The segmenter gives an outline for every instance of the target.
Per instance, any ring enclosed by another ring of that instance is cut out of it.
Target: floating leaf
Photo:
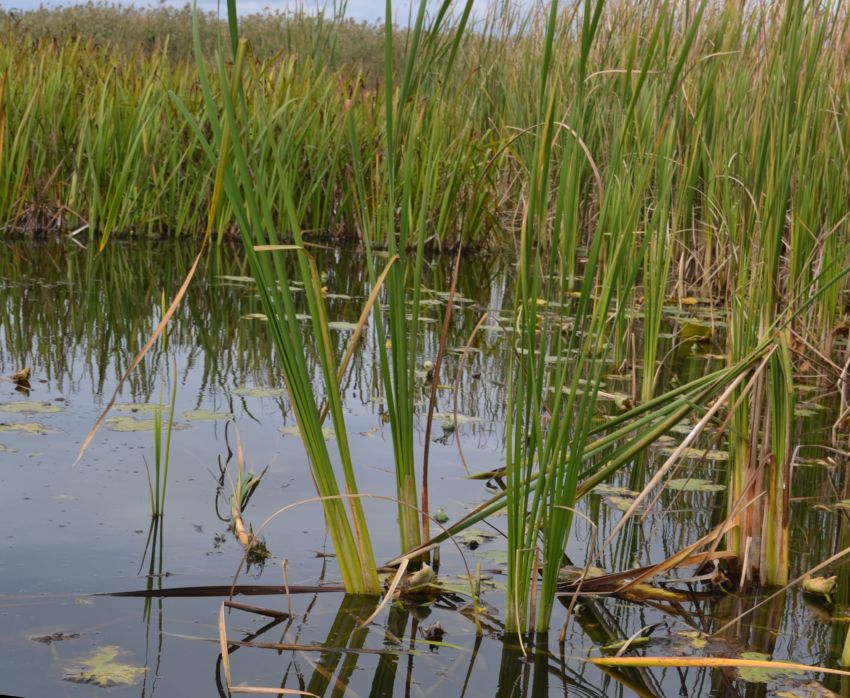
[[[132,412],[153,413],[159,410],[166,412],[169,406],[168,404],[161,405],[158,403],[115,403],[112,408],[113,411],[124,412]]]
[[[782,668],[765,667],[738,667],[738,675],[744,680],[753,683],[766,683],[771,680],[788,677],[802,673],[801,671]],[[770,655],[758,652],[742,652],[740,658],[751,660],[763,661],[768,664],[770,663]]]
[[[495,538],[494,534],[484,530],[476,528],[469,528],[455,536],[456,540],[473,549],[477,548],[480,545]]]
[[[812,680],[804,682],[797,686],[789,687],[774,694],[778,698],[840,698],[838,694],[828,689],[817,681]]]
[[[690,320],[683,323],[681,329],[681,342],[707,342],[711,340],[712,334],[712,327]]]
[[[225,275],[218,275],[218,278],[224,281],[227,281],[235,283],[240,283],[251,284],[255,283],[255,278],[247,276]]]
[[[21,402],[4,403],[0,403],[0,412],[5,412],[22,414],[39,413],[52,413],[61,412],[64,408],[54,403],[39,401],[19,401]]]
[[[703,457],[707,460],[718,461],[727,461],[729,457],[728,451],[714,450],[708,450],[697,448],[684,448],[679,455],[680,458],[689,459],[702,459]],[[677,447],[665,447],[658,450],[659,454],[666,456],[672,455]]]
[[[507,565],[507,550],[483,550],[481,551],[476,551],[475,555],[478,557],[487,561],[494,565],[503,566]]]
[[[327,293],[323,295],[328,299],[347,300],[351,300],[352,296],[346,294],[338,293]]]
[[[695,649],[702,649],[707,645],[708,641],[705,635],[698,631],[680,631],[677,635],[687,638],[691,647]]]
[[[799,457],[794,460],[794,465],[798,466],[813,467],[834,467],[835,463],[827,459],[819,458],[799,458]]]
[[[113,431],[122,432],[150,431],[155,429],[157,424],[155,419],[139,419],[132,417],[115,417],[107,419],[104,423],[107,428]],[[188,425],[174,422],[170,427],[174,430],[183,430],[188,428]],[[167,427],[166,421],[162,420],[161,425],[163,429]]]
[[[436,421],[447,421],[451,423],[455,422],[459,425],[473,423],[479,423],[484,421],[483,419],[458,413],[457,415],[449,412],[435,412],[432,418]]]
[[[184,419],[192,421],[211,420],[224,420],[233,418],[233,414],[229,412],[217,412],[201,409],[184,412],[182,416]]]
[[[332,321],[327,323],[327,327],[332,330],[345,331],[354,331],[358,329],[359,325],[356,323],[341,321]]]
[[[614,508],[624,512],[629,510],[629,508],[633,505],[635,500],[627,497],[617,496],[609,496],[604,499],[606,503]]]
[[[44,435],[49,433],[53,433],[56,431],[38,423],[32,423],[17,422],[13,423],[0,423],[0,432],[7,431],[12,431],[36,435]]]
[[[651,638],[640,636],[628,640],[624,640],[608,643],[601,646],[602,651],[615,652],[620,650],[627,646],[630,647],[635,647],[648,644]]]
[[[102,687],[112,687],[122,685],[132,685],[138,682],[148,669],[144,667],[140,667],[115,661],[117,657],[126,653],[116,646],[105,646],[96,651],[89,657],[81,660],[75,665],[66,667],[63,679],[70,682],[95,685]]]
[[[637,497],[639,493],[628,488],[610,485],[611,484],[602,483],[593,487],[592,492],[602,495],[612,495],[624,497]]]
[[[568,585],[575,585],[583,578],[586,580],[602,577],[608,574],[604,569],[591,565],[585,570],[585,567],[569,566],[560,567],[558,578],[560,583]]]
[[[286,390],[283,388],[277,388],[261,386],[255,387],[240,387],[232,390],[232,394],[238,396],[262,398],[280,397],[286,395]]]
[[[7,453],[13,453],[17,452],[17,449],[11,448],[1,443],[0,444],[0,453],[6,452]]]
[[[667,481],[666,486],[670,489],[689,492],[716,492],[726,490],[726,486],[718,484],[706,480],[695,478],[682,478],[680,479],[674,479]]]
[[[281,426],[278,430],[285,435],[292,435],[301,438],[301,434],[296,424],[292,426]],[[324,427],[322,431],[323,436],[326,441],[335,438],[335,435],[333,429],[329,427]]]

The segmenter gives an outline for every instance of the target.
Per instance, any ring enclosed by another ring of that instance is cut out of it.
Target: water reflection
[[[49,658],[27,638],[50,631],[81,631],[88,642],[121,644],[148,666],[141,695],[205,695],[225,691],[217,646],[193,638],[214,636],[219,599],[102,599],[89,606],[23,595],[39,592],[95,592],[229,582],[243,551],[230,533],[227,428],[222,421],[198,422],[175,436],[167,518],[150,522],[143,460],[151,435],[102,433],[86,461],[74,470],[69,464],[117,379],[158,321],[162,294],[174,295],[197,250],[172,242],[112,243],[103,254],[58,243],[3,242],[0,251],[0,375],[32,366],[32,400],[64,398],[67,409],[49,418],[56,432],[43,438],[25,435],[0,455],[5,539],[0,584],[0,675],[16,677],[0,691],[29,695],[55,695],[64,660],[78,651],[68,643]],[[234,672],[240,682],[310,691],[318,695],[585,696],[767,696],[776,686],[743,682],[734,670],[663,669],[601,670],[581,660],[661,622],[644,647],[650,655],[755,652],[834,666],[843,645],[847,625],[831,620],[850,605],[850,568],[842,566],[837,608],[791,594],[778,596],[697,649],[691,633],[710,633],[750,608],[757,599],[715,594],[696,582],[678,599],[634,602],[608,597],[580,599],[563,646],[558,644],[557,621],[552,637],[538,638],[528,658],[517,640],[504,637],[499,622],[504,578],[498,537],[466,553],[489,580],[484,602],[495,608],[479,638],[455,598],[424,606],[393,604],[371,627],[359,627],[375,608],[376,600],[328,594],[296,598],[293,616],[268,620],[235,611],[228,616],[229,640],[290,646],[279,650],[231,644]],[[258,313],[262,310],[238,247],[212,248],[171,327],[168,352],[177,358],[178,416],[195,408],[235,414],[251,471],[269,470],[253,496],[247,516],[256,523],[271,512],[312,492],[300,441],[277,430],[292,423],[279,369]],[[491,495],[480,482],[467,480],[456,447],[460,438],[471,470],[479,472],[502,466],[507,363],[505,333],[513,286],[509,262],[465,260],[441,383],[451,386],[458,377],[458,412],[481,419],[452,430],[435,425],[433,501],[456,520],[473,504]],[[663,559],[714,527],[725,506],[724,493],[664,492],[658,510],[630,523],[597,563],[608,571]],[[850,545],[849,511],[817,507],[828,493],[833,502],[850,498],[846,461],[835,455],[833,465],[800,465],[795,472],[792,555],[799,571]],[[367,334],[345,378],[344,390],[364,491],[386,491],[390,449],[373,338]],[[295,584],[312,584],[335,573],[325,551],[319,507],[274,522],[267,531],[269,548],[278,558],[252,571],[258,583],[280,584],[279,559],[290,558]],[[318,262],[328,276],[330,319],[354,323],[369,289],[364,264],[355,251],[321,251]],[[422,362],[436,355],[438,328],[451,274],[451,260],[434,259],[424,269],[428,301],[419,329]],[[163,356],[155,349],[131,378],[121,401],[156,402]],[[376,545],[389,557],[396,553],[394,508],[373,502],[367,514],[376,527]],[[683,353],[661,373],[661,381],[695,379],[714,365],[706,353]],[[834,457],[818,450],[833,420],[819,411],[798,427],[806,458]],[[585,500],[584,512],[603,534],[622,516],[609,497],[597,491]],[[634,490],[663,458],[662,443],[615,482]],[[591,525],[579,518],[568,555],[577,564],[586,560]],[[489,315],[461,371],[459,358],[471,331],[486,310]],[[724,461],[701,463],[691,475],[723,481]],[[446,629],[445,644],[429,648],[421,630],[437,622]],[[638,374],[618,375],[612,366],[606,390],[626,390]],[[442,568],[449,577],[463,567],[447,545]],[[438,411],[453,411],[453,390],[438,390]],[[340,355],[351,337],[343,328],[331,334]],[[836,692],[848,687],[833,676],[823,683]],[[115,695],[139,695],[136,687],[111,689]],[[423,404],[430,388],[423,377],[420,387]],[[259,605],[285,605],[278,597]]]

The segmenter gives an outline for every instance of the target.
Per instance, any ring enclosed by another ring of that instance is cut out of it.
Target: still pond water
[[[236,458],[227,461],[238,428],[248,471],[265,474],[244,514],[256,528],[272,511],[313,495],[311,479],[260,312],[260,304],[239,248],[212,249],[174,319],[165,353],[159,345],[129,380],[118,400],[123,406],[96,436],[80,463],[73,465],[80,445],[109,399],[121,374],[160,318],[161,297],[176,293],[196,250],[174,243],[111,244],[101,256],[74,244],[17,242],[0,245],[0,376],[31,366],[31,392],[27,397],[6,380],[0,386],[0,693],[15,696],[226,696],[217,636],[221,597],[153,598],[99,596],[103,593],[230,583],[243,554],[225,519]],[[386,609],[369,629],[357,629],[377,602],[336,593],[293,595],[292,618],[277,620],[235,610],[227,616],[228,639],[302,646],[285,650],[243,646],[230,653],[233,684],[301,689],[322,696],[756,696],[849,694],[841,678],[820,676],[742,677],[736,670],[662,669],[605,672],[580,660],[659,622],[641,653],[735,656],[749,651],[805,663],[835,666],[847,625],[834,620],[842,611],[793,592],[780,595],[714,639],[695,641],[697,631],[712,632],[758,599],[709,594],[697,583],[676,600],[636,602],[604,597],[581,600],[562,648],[556,639],[567,610],[556,611],[548,649],[525,662],[520,649],[502,639],[504,524],[497,516],[462,548],[471,568],[480,563],[485,585],[484,636],[477,639],[462,596],[450,596],[428,606]],[[494,483],[468,479],[456,444],[459,437],[470,472],[488,471],[504,464],[505,328],[509,326],[512,268],[505,260],[476,258],[465,260],[442,383],[454,384],[462,348],[482,313],[490,315],[459,377],[457,411],[468,418],[454,431],[435,424],[431,454],[431,501],[453,520],[494,493]],[[370,335],[356,355],[345,382],[345,403],[361,491],[392,496],[392,448]],[[845,498],[843,474],[823,464],[828,454],[814,445],[795,470],[793,572],[805,571],[841,548],[845,511],[827,506]],[[655,511],[600,560],[609,571],[660,560],[709,530],[722,511],[723,492],[667,492]],[[271,558],[242,574],[240,584],[282,584],[281,560],[287,559],[289,585],[331,584],[339,580],[318,506],[311,503],[278,516],[263,532]],[[321,253],[337,350],[343,352],[368,291],[364,261],[351,251]],[[175,419],[165,511],[161,526],[152,530],[146,465],[154,462],[153,431],[132,429],[151,419],[149,404],[168,397],[176,380]],[[435,357],[452,261],[436,259],[425,270],[426,312],[419,327],[423,363]],[[379,559],[397,554],[395,506],[375,499],[366,506]],[[712,367],[723,340],[677,353],[662,380],[692,378]],[[812,386],[798,440],[818,445],[835,417],[817,407],[823,387]],[[620,517],[617,498],[604,492],[588,497],[584,507],[604,532]],[[459,583],[463,565],[458,551],[446,544],[440,574]],[[569,556],[583,564],[589,539],[588,526],[578,522]],[[631,390],[632,375],[611,373],[604,389],[614,395]],[[284,596],[239,597],[246,602],[287,612]],[[725,465],[722,458],[702,464],[694,476],[713,480]],[[426,645],[423,630],[438,622],[444,630],[443,645]],[[453,411],[453,390],[439,390],[439,413]],[[671,314],[667,329],[671,336],[681,318]],[[713,313],[718,338],[722,332],[722,313]],[[421,454],[425,417],[416,432]]]

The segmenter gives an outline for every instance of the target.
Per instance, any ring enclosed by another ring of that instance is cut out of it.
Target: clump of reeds
[[[492,14],[475,35],[467,31],[472,2],[453,20],[444,1],[429,24],[422,1],[399,58],[395,30],[385,27],[382,81],[375,87],[332,68],[320,52],[262,60],[239,34],[233,1],[226,43],[208,60],[195,17],[195,63],[168,63],[165,50],[138,62],[177,79],[167,100],[131,67],[123,78],[114,64],[102,73],[104,86],[84,110],[105,133],[87,123],[69,191],[90,187],[89,213],[105,244],[112,232],[132,224],[131,210],[154,194],[140,184],[150,173],[183,207],[187,224],[202,210],[185,202],[209,202],[213,222],[238,230],[260,295],[347,589],[374,594],[378,578],[346,430],[340,383],[345,364],[332,347],[320,272],[310,251],[310,234],[356,234],[365,248],[372,291],[357,331],[372,317],[392,434],[401,549],[409,559],[420,558],[427,538],[427,486],[419,493],[414,449],[416,333],[426,246],[511,244],[517,255],[508,391],[506,493],[474,514],[506,506],[508,535],[508,631],[547,630],[577,501],[595,484],[631,463],[648,445],[694,411],[703,412],[689,440],[723,407],[730,429],[730,545],[767,583],[787,580],[787,525],[794,396],[792,332],[829,351],[847,262],[846,147],[847,76],[840,49],[850,38],[845,10],[804,4],[775,7],[620,3],[586,0],[525,17]],[[657,338],[666,301],[695,292],[706,294],[730,308],[726,367],[661,394],[656,388]],[[639,353],[630,349],[636,305],[644,310],[640,404],[600,424],[596,404],[603,375]],[[25,136],[9,145],[7,206],[22,212],[30,179]],[[32,63],[32,104],[59,99],[63,90],[49,66]],[[179,145],[163,140],[168,169],[152,156],[151,136],[167,117],[181,124]],[[313,335],[304,337],[289,287],[294,278],[304,290]],[[43,126],[6,93],[1,106],[34,134]],[[79,63],[89,54],[79,42],[38,50],[66,52]],[[317,356],[323,395],[317,396],[307,356]],[[63,117],[73,138],[80,121],[65,103]],[[648,482],[643,498],[668,471],[675,455]],[[329,447],[321,428],[329,416],[337,438]],[[330,24],[326,47],[330,51],[340,27]],[[388,263],[378,262],[377,246],[389,251]],[[125,100],[107,100],[111,84]]]

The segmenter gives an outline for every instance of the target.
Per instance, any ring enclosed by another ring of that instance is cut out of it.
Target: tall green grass
[[[358,491],[342,405],[338,359],[330,340],[320,272],[310,252],[310,232],[354,231],[364,247],[372,292],[383,296],[371,311],[391,428],[402,555],[420,555],[429,539],[427,487],[417,492],[415,370],[421,351],[415,331],[422,306],[421,283],[426,247],[441,244],[483,245],[486,230],[513,242],[517,256],[507,403],[506,492],[454,527],[455,531],[503,505],[507,510],[508,547],[507,630],[548,629],[577,501],[595,484],[631,463],[653,441],[725,390],[730,394],[730,513],[739,519],[728,541],[764,583],[783,583],[788,574],[787,531],[794,396],[792,329],[827,345],[839,304],[847,229],[837,202],[845,176],[842,121],[823,114],[824,104],[845,104],[832,86],[847,81],[831,51],[847,38],[847,20],[838,10],[800,4],[782,9],[659,2],[650,8],[586,0],[562,8],[554,1],[545,15],[492,15],[478,34],[467,32],[471,2],[453,20],[445,1],[428,23],[422,2],[397,60],[396,32],[388,25],[384,38],[384,77],[377,90],[330,73],[319,57],[258,60],[239,34],[232,5],[229,41],[208,66],[196,20],[194,45],[203,109],[200,114],[175,90],[171,95],[206,160],[214,213],[219,192],[227,197],[217,216],[235,223],[257,284],[347,588],[356,592],[377,592],[375,561],[363,512]],[[727,368],[657,396],[658,335],[668,300],[699,292],[721,299],[729,308]],[[636,297],[643,308],[642,376],[638,407],[600,426],[596,401],[604,374],[622,364],[632,341]],[[290,287],[294,279],[304,287],[312,325],[311,339],[300,331]],[[318,357],[324,393],[317,398],[306,356]],[[326,413],[338,437],[332,452],[321,432]],[[746,375],[766,353],[764,369],[745,382]],[[388,266],[376,252],[379,247],[390,253]]]
[[[415,329],[423,312],[422,281],[428,248],[513,249],[517,262],[509,359],[506,490],[453,530],[503,506],[508,512],[508,630],[547,629],[577,501],[592,487],[632,462],[653,441],[736,382],[729,400],[729,512],[739,520],[727,543],[749,562],[744,573],[765,583],[784,583],[788,576],[788,527],[797,335],[831,355],[845,288],[850,80],[846,65],[850,18],[841,4],[616,3],[583,0],[538,13],[495,10],[473,30],[470,1],[453,13],[444,1],[430,19],[422,2],[409,30],[385,28],[369,67],[342,50],[349,27],[339,18],[305,23],[307,39],[292,25],[273,25],[292,39],[279,53],[253,47],[236,28],[204,34],[204,19],[196,15],[191,55],[164,42],[134,48],[73,35],[7,31],[0,49],[0,213],[7,228],[72,230],[87,224],[100,250],[117,234],[191,233],[203,227],[211,207],[219,236],[238,234],[260,296],[346,584],[351,591],[375,593],[380,585],[360,498],[356,476],[342,405],[340,348],[331,342],[323,283],[310,245],[319,239],[354,238],[363,246],[370,289],[381,298],[370,308],[392,437],[401,552],[420,555],[429,538],[427,499],[415,446],[417,406],[416,367],[423,351]],[[693,294],[729,309],[725,368],[664,393],[655,382],[665,307]],[[637,407],[601,423],[596,399],[604,376],[628,359],[641,366]],[[302,332],[291,287],[302,287],[313,334]],[[749,382],[742,378],[769,351],[767,366]],[[326,415],[338,438],[330,445],[322,434]]]

